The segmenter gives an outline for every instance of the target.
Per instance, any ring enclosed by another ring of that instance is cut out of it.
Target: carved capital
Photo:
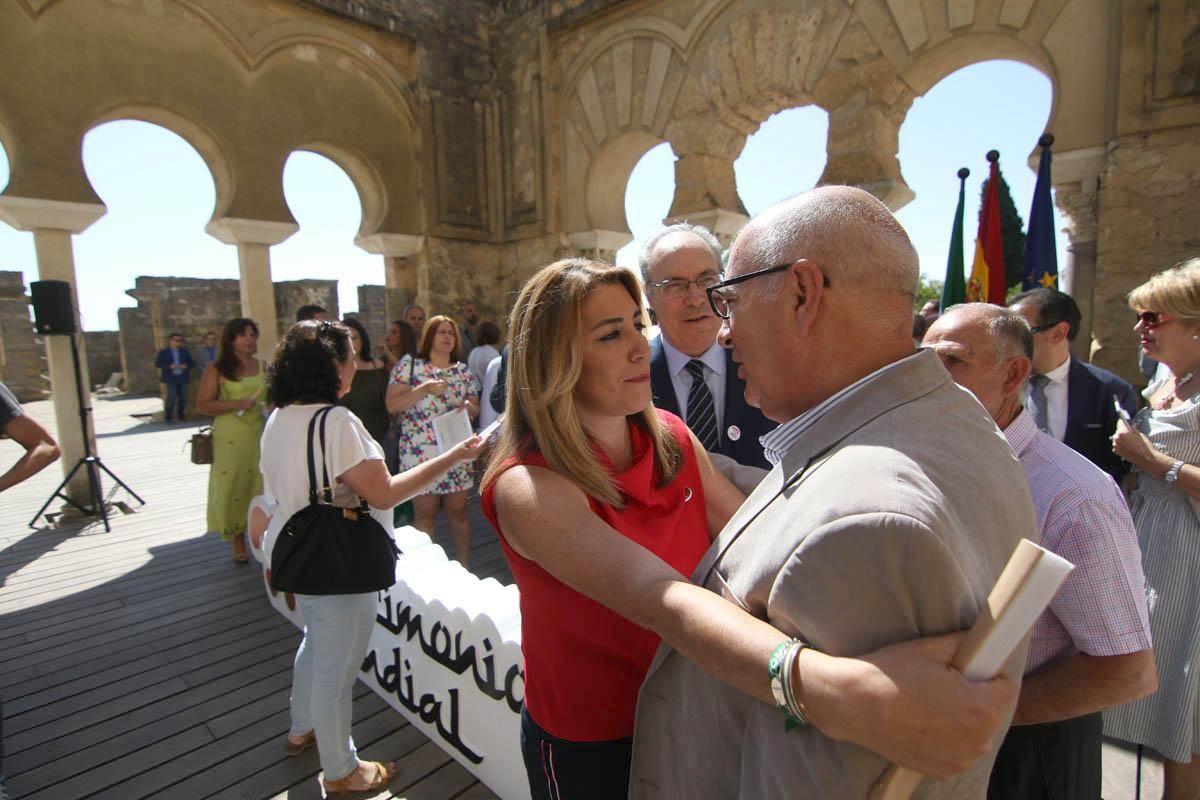
[[[728,248],[740,230],[749,221],[749,217],[741,211],[731,211],[719,208],[706,211],[697,212],[667,219],[665,223],[670,224],[681,222],[686,222],[705,227],[715,235],[723,247]]]
[[[82,203],[50,200],[35,198],[0,195],[0,220],[20,231],[31,231],[37,229],[62,230],[79,235],[107,212],[106,206],[102,204]]]
[[[632,240],[633,236],[629,232],[594,229],[567,234],[572,247],[584,256],[611,263],[615,261],[617,251]]]
[[[207,233],[223,243],[235,245],[244,244],[258,244],[270,246],[281,243],[295,233],[299,226],[293,222],[285,222],[224,217],[210,222],[205,229]]]

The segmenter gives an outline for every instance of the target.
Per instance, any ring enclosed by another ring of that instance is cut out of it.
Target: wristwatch
[[[1164,475],[1164,479],[1167,483],[1172,484],[1176,482],[1185,463],[1184,461],[1176,460]]]

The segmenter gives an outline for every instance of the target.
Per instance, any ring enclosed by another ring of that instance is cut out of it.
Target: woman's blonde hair
[[[558,261],[540,270],[523,286],[510,315],[506,411],[499,440],[483,479],[484,489],[499,476],[505,462],[537,450],[553,470],[574,482],[585,494],[614,507],[622,507],[625,502],[614,478],[597,457],[580,421],[574,392],[581,376],[584,337],[581,307],[589,293],[600,285],[621,285],[640,306],[642,296],[636,276],[628,269],[580,258]],[[648,433],[662,480],[660,486],[669,483],[678,471],[681,458],[679,446],[671,432],[661,425],[652,403],[628,418]]]
[[[1200,258],[1191,258],[1157,274],[1130,292],[1127,297],[1129,305],[1135,311],[1147,310],[1165,312],[1180,319],[1195,322],[1200,321]]]
[[[461,338],[457,324],[451,317],[443,315],[435,315],[426,321],[421,336],[421,340],[417,355],[428,362],[430,357],[433,341],[441,324],[446,322],[451,326],[455,341],[454,347],[449,356],[451,363],[460,361],[461,345]]]

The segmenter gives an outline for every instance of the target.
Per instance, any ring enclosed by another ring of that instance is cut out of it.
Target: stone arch
[[[236,188],[234,172],[224,148],[214,133],[204,125],[194,120],[185,114],[156,105],[119,103],[99,114],[83,132],[80,138],[81,147],[84,136],[93,129],[106,123],[125,119],[136,120],[153,124],[170,131],[185,140],[200,156],[208,168],[214,182],[216,196],[212,220],[222,219],[233,199]]]
[[[565,93],[562,147],[563,223],[568,232],[594,229],[627,232],[623,204],[624,184],[641,155],[665,138],[663,133],[684,75],[683,31],[663,23],[611,36],[589,48],[570,69]]]
[[[625,209],[625,188],[631,173],[644,154],[664,140],[644,131],[631,131],[623,133],[607,142],[595,155],[588,178],[586,200],[589,221],[593,228],[628,233],[629,229]]]
[[[282,165],[288,153],[310,141],[326,143],[357,182],[370,229],[413,234],[421,230],[420,200],[410,190],[417,184],[415,107],[409,87],[415,77],[415,46],[404,40],[329,21],[311,9],[180,0],[106,7],[77,0],[51,0],[40,4],[0,6],[0,26],[14,29],[12,63],[19,65],[0,92],[0,104],[12,104],[13,132],[11,150],[19,155],[10,192],[16,195],[96,203],[77,154],[83,134],[99,122],[128,117],[159,124],[182,136],[201,154],[213,175],[218,194],[214,219],[255,220],[282,227],[293,223],[280,190]],[[81,76],[70,92],[54,89],[52,74],[72,68],[74,36],[79,29],[111,42],[86,69],[72,70]],[[386,175],[394,197],[385,196],[379,175]],[[377,124],[361,125],[364,114]]]
[[[370,160],[359,151],[347,146],[317,141],[303,144],[293,150],[314,152],[331,160],[346,173],[357,191],[362,209],[362,218],[356,241],[379,232],[387,214],[388,206],[388,193],[384,180]]]

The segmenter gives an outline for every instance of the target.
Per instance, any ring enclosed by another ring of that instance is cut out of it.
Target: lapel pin
[[[727,429],[726,436],[727,440],[737,442],[741,436],[741,432],[739,427],[735,425],[730,425]]]

